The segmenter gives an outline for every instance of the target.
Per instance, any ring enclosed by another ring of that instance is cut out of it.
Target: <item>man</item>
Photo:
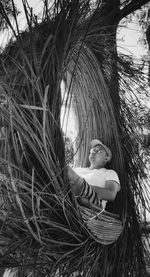
[[[112,158],[112,154],[111,150],[98,139],[94,139],[91,143],[91,148],[89,156],[90,166],[89,168],[79,168],[73,169],[69,167],[68,172],[69,179],[73,190],[80,204],[88,206],[91,204],[97,205],[104,209],[106,205],[107,201],[113,201],[115,198],[117,193],[120,189],[120,184],[119,179],[117,173],[113,170],[107,169],[105,168],[106,164],[110,162]]]

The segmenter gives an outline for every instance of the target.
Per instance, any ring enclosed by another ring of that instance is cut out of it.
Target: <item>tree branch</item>
[[[149,2],[150,2],[149,0],[134,0],[132,1],[128,4],[121,10],[120,11],[120,20],[133,12],[141,8],[141,7]]]

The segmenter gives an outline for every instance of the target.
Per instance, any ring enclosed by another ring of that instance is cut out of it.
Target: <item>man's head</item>
[[[99,140],[97,139],[95,139],[91,141],[91,149],[90,151],[89,160],[91,164],[91,168],[101,168],[105,166],[106,164],[107,163],[111,161],[112,157],[112,153],[110,149]]]

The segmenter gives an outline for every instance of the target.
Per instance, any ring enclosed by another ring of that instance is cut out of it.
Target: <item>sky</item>
[[[140,26],[138,26],[138,24],[134,22],[133,22],[128,25],[128,28],[125,27],[125,28],[122,27],[118,35],[118,40],[122,40],[120,41],[118,41],[118,51],[121,52],[128,54],[130,54],[130,53],[139,58],[144,55],[147,55],[147,50],[148,52],[147,46],[142,46],[139,42],[139,38],[141,35],[142,31]]]
[[[17,20],[19,24],[19,28],[20,30],[24,30],[26,27],[26,18],[24,12],[22,1],[23,0],[14,0],[14,4],[15,3],[17,7],[20,12],[20,14],[18,16]],[[43,2],[42,0],[28,0],[29,6],[33,8],[33,10],[34,14],[38,15],[42,10],[42,6]],[[11,32],[9,31],[10,32],[5,31],[4,34],[2,31],[0,34],[0,48],[4,49],[3,48],[6,44],[8,40],[9,40],[11,36]]]
[[[28,0],[28,2],[29,6],[33,8],[34,13],[37,14],[42,10],[42,6],[43,2],[42,0]],[[18,16],[19,20],[20,26],[24,27],[25,25],[25,16],[22,14],[24,13],[23,10],[22,0],[14,0],[15,3],[18,8],[19,11],[23,11],[22,12],[19,16],[19,18]]]
[[[34,8],[34,11],[37,12],[38,12],[38,11],[40,8],[42,4],[42,0],[28,0],[29,6]],[[19,10],[22,10],[23,9],[22,0],[14,0],[15,3]]]

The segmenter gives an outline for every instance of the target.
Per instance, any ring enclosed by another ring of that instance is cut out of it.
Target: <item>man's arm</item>
[[[68,168],[68,175],[71,186],[75,195],[78,196],[79,196],[83,188],[84,183],[84,179],[77,174],[69,165]]]
[[[91,186],[94,191],[96,192],[98,199],[99,200],[113,201],[114,200],[119,189],[119,185],[120,184],[115,181],[111,180],[107,180],[105,183],[105,188],[103,188],[96,186]],[[84,179],[77,174],[71,167],[68,167],[68,175],[71,186],[76,196],[79,196],[83,189],[84,183]]]
[[[97,194],[97,195],[99,199],[100,200],[113,201],[115,198],[118,191],[118,188],[119,184],[115,181],[111,180],[110,181],[106,181],[105,188],[103,188],[96,186],[92,186],[92,187]]]

